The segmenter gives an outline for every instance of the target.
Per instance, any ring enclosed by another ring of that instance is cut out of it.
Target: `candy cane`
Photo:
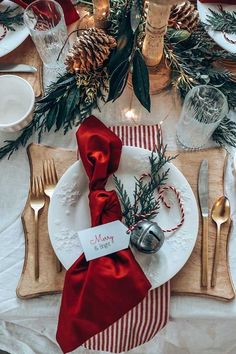
[[[180,192],[177,191],[175,187],[171,186],[164,186],[158,190],[159,192],[159,197],[158,199],[162,201],[167,208],[171,208],[170,207],[165,200],[164,195],[165,191],[172,190],[176,196],[178,203],[181,215],[181,217],[180,222],[174,227],[169,229],[163,230],[162,228],[162,231],[168,233],[173,232],[177,230],[183,225],[185,218],[184,207],[181,199]]]

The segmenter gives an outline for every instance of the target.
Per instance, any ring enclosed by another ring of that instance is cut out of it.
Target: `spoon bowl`
[[[220,196],[215,202],[212,208],[212,212],[211,214],[212,218],[217,225],[217,223],[222,224],[226,222],[227,222],[230,216],[230,204],[228,198],[225,196]]]
[[[228,221],[230,217],[230,204],[228,198],[225,196],[220,196],[215,202],[212,208],[211,214],[212,218],[216,224],[217,226],[217,231],[215,249],[213,264],[212,274],[211,281],[211,287],[215,287],[216,281],[217,269],[219,261],[220,245],[220,233],[221,225]]]

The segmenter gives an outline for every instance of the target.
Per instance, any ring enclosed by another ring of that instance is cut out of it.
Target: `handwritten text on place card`
[[[87,261],[101,257],[128,248],[130,236],[127,233],[127,228],[121,221],[117,220],[117,221],[112,222],[80,231],[78,233],[81,244]]]

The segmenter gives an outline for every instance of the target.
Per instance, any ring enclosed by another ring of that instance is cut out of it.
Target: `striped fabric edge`
[[[142,302],[132,309],[120,319],[109,327],[104,331],[99,333],[88,340],[84,345],[85,348],[93,350],[110,352],[113,353],[119,353],[126,352],[151,340],[167,323],[169,316],[170,294],[170,281],[155,289],[151,290]]]
[[[126,352],[151,340],[166,324],[169,317],[170,295],[170,281],[157,288],[150,291],[146,297],[140,303],[121,318],[110,326],[105,330],[97,334],[85,342],[83,346],[88,349],[100,351],[105,351],[113,353],[119,353]],[[152,150],[157,146],[159,148],[163,146],[162,132],[159,125],[154,125],[148,126],[142,125],[140,126],[113,126],[109,128],[118,136],[119,136],[122,141],[123,145],[134,146],[147,149]]]
[[[163,137],[161,128],[159,124],[155,125],[150,125],[128,126],[115,126],[109,127],[121,140],[124,145],[138,147],[150,150],[153,150],[156,146],[160,149],[163,145]]]

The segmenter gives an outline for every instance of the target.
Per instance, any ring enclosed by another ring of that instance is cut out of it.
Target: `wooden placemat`
[[[34,248],[33,225],[32,221],[33,215],[28,198],[22,217],[25,232],[26,248],[25,263],[17,291],[17,295],[22,298],[28,298],[41,295],[61,292],[63,287],[64,273],[56,273],[56,266],[55,257],[49,239],[47,228],[47,206],[43,210],[40,216],[40,231],[39,235],[40,259],[40,276],[39,281],[34,281],[33,252]],[[229,300],[233,299],[235,295],[230,276],[227,260],[228,225],[222,226],[220,262],[219,263],[217,282],[215,289],[203,289],[200,285],[201,259],[201,218],[197,242],[192,254],[189,260],[183,268],[171,281],[172,294],[179,294],[207,296],[223,300]],[[223,194],[223,177],[224,165],[226,154],[224,149],[215,148],[204,151],[194,152],[182,152],[177,158],[174,163],[186,177],[190,184],[197,198],[197,182],[199,166],[202,159],[207,158],[209,162],[209,207],[211,207],[216,198]],[[31,144],[28,149],[28,153],[30,164],[31,176],[42,175],[42,160],[50,158],[54,158],[59,178],[66,170],[76,159],[76,152],[59,148],[53,148],[41,145]],[[215,224],[209,219],[209,277],[211,271],[216,231]],[[170,151],[173,156],[178,151]]]
[[[26,80],[31,84],[33,88],[35,93],[35,97],[40,97],[43,93],[42,70],[43,67],[42,62],[32,41],[29,36],[20,46],[10,53],[0,58],[0,63],[13,64],[27,64],[37,67],[37,73],[1,73],[0,75],[4,75],[9,74],[20,76]]]
[[[29,203],[29,195],[22,215],[22,221],[24,229],[25,239],[25,258],[22,272],[18,286],[16,290],[17,296],[22,299],[26,299],[42,295],[60,293],[63,288],[65,271],[58,273],[56,269],[56,257],[51,245],[48,233],[47,223],[48,207],[48,198],[44,207],[39,214],[39,279],[35,281],[34,274],[34,215]],[[46,159],[54,159],[59,179],[68,167],[76,160],[76,155],[75,151],[60,149],[55,149],[41,145],[31,144],[27,150],[30,166],[31,178],[38,175],[42,176],[43,172],[43,161]]]
[[[200,287],[201,275],[201,250],[202,222],[200,212],[199,214],[200,218],[199,223],[199,229],[197,241],[191,256],[188,261],[182,269],[171,281],[171,289],[173,294],[199,295],[208,296],[227,301],[232,300],[235,296],[234,288],[231,280],[227,254],[228,239],[229,237],[230,221],[222,226],[220,246],[220,257],[218,267],[216,287],[214,288],[209,287],[206,289]],[[209,163],[209,211],[211,208],[216,198],[224,194],[223,182],[224,176],[224,169],[226,153],[224,149],[213,148],[203,151],[193,152],[184,152],[173,162],[187,178],[192,188],[197,200],[197,185],[199,165],[203,158],[207,158]],[[213,262],[214,251],[216,236],[216,226],[209,215],[209,279],[211,279],[211,274]]]

